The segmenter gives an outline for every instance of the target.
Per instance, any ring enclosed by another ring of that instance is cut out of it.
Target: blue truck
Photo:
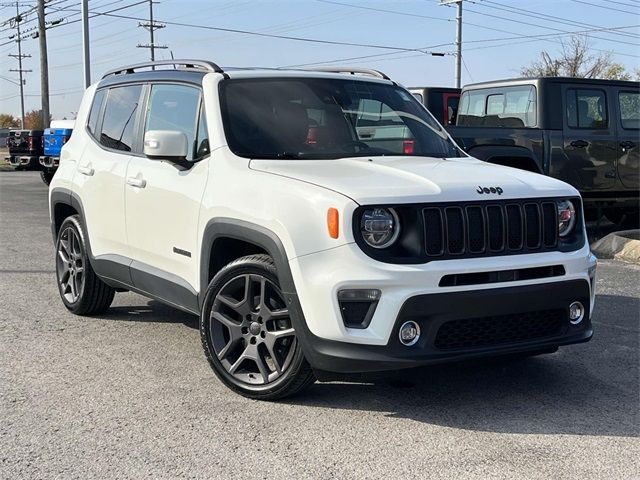
[[[58,166],[61,150],[63,146],[69,139],[72,133],[75,120],[58,120],[51,122],[50,128],[45,129],[43,137],[43,151],[44,155],[39,158],[39,162],[42,166],[41,177],[45,184],[49,185]]]

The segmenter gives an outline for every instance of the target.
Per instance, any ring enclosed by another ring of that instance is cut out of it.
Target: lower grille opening
[[[554,266],[534,267],[530,268],[483,272],[479,272],[459,274],[451,274],[443,276],[439,283],[439,287],[461,286],[483,284],[537,279],[561,276],[565,275],[565,268],[561,265],[552,265]]]
[[[563,333],[567,326],[567,312],[562,309],[540,311],[448,321],[441,325],[436,335],[435,347],[441,350],[466,349],[525,342],[559,335]]]

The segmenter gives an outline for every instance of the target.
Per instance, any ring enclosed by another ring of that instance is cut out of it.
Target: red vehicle
[[[450,87],[413,87],[408,89],[434,116],[442,124],[446,126],[455,124],[460,96],[461,94],[461,89]]]

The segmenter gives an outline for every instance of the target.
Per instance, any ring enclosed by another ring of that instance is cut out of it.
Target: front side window
[[[142,89],[142,85],[130,85],[132,86],[117,87],[109,89],[107,96],[103,121],[99,139],[100,143],[104,146],[113,149],[128,152],[132,151],[134,139],[134,134],[135,118],[139,103]]]
[[[537,121],[536,88],[530,84],[524,86],[471,90],[464,92],[461,99],[457,122],[457,125],[468,126],[505,127],[511,128],[536,127]]]
[[[99,90],[95,93],[87,125],[88,130],[94,137],[98,138],[97,131],[99,116],[106,91],[107,90]]]
[[[177,131],[185,134],[188,142],[188,149],[187,160],[193,160],[196,149],[196,132],[200,101],[200,89],[184,85],[168,84],[152,85],[146,115],[145,132],[153,130],[162,130]]]
[[[585,129],[606,129],[608,125],[606,99],[605,92],[601,90],[591,89],[568,89],[566,95],[566,110],[567,124],[570,128]]]
[[[223,119],[228,145],[235,154],[249,158],[302,158],[331,159],[356,156],[412,155],[447,157],[462,155],[441,127],[417,101],[412,95],[402,88],[387,84],[357,80],[308,78],[279,79],[234,79],[221,83],[220,90]]]
[[[618,96],[621,125],[625,129],[640,129],[640,92],[620,92]]]

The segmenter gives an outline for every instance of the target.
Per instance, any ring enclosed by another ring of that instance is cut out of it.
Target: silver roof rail
[[[358,74],[363,75],[367,75],[388,80],[392,80],[387,75],[380,71],[372,69],[359,68],[343,67],[313,67],[309,68],[304,68],[304,70],[334,73],[344,73],[353,75]]]
[[[204,70],[217,73],[224,73],[223,69],[213,62],[203,60],[181,59],[177,59],[173,60],[162,60],[150,62],[145,62],[122,67],[108,71],[103,75],[103,79],[111,75],[126,74],[134,73],[138,69],[169,65],[183,69],[196,70]]]

